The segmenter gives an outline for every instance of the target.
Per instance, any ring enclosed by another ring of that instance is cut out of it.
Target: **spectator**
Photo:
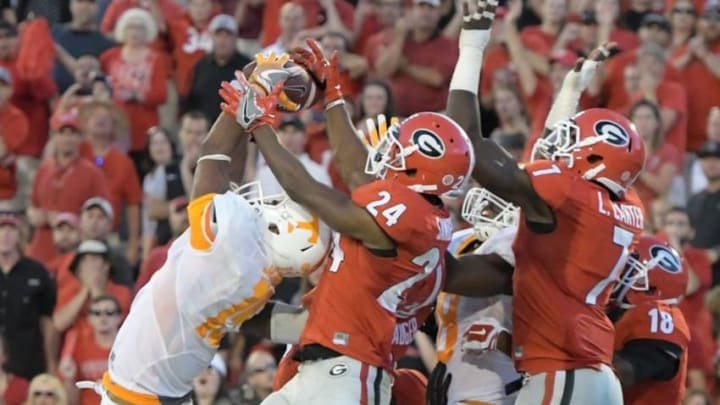
[[[71,261],[75,251],[79,245],[81,241],[78,217],[74,214],[65,212],[56,215],[52,224],[52,235],[55,248],[59,255],[48,264],[47,269],[54,278],[57,278],[60,268]]]
[[[87,117],[83,126],[87,142],[81,150],[82,157],[93,163],[104,173],[110,199],[114,212],[119,213],[114,218],[113,229],[117,230],[120,224],[120,213],[124,211],[124,220],[127,227],[126,259],[131,266],[135,266],[139,261],[141,228],[140,207],[143,198],[139,180],[132,161],[128,156],[113,145],[115,138],[112,112],[114,106],[109,103],[93,103],[85,106]]]
[[[34,179],[30,206],[27,213],[30,224],[35,228],[27,253],[35,259],[47,264],[57,255],[52,242],[52,233],[50,225],[58,212],[80,213],[83,203],[92,196],[107,196],[106,179],[102,172],[92,164],[81,158],[79,146],[81,141],[80,129],[75,114],[69,113],[60,117],[54,124],[55,128],[51,147],[52,155],[41,164]]]
[[[166,260],[169,249],[173,241],[181,235],[189,226],[187,211],[188,199],[184,197],[178,197],[170,201],[169,225],[172,233],[172,237],[167,243],[152,249],[146,257],[135,285],[135,293],[137,293],[164,264]]]
[[[405,6],[403,0],[382,0],[375,6],[377,18],[381,26],[366,39],[362,48],[357,48],[368,61],[371,67],[375,66],[378,55],[382,48],[390,44],[395,35],[395,24],[404,17]],[[359,46],[362,39],[358,38],[355,45]],[[360,2],[357,7],[364,3]]]
[[[235,71],[241,69],[251,61],[248,57],[238,52],[236,46],[237,25],[234,19],[227,15],[218,15],[211,21],[209,30],[212,36],[212,51],[204,57],[194,66],[192,76],[193,78],[188,97],[185,103],[185,110],[190,111],[194,110],[203,112],[207,119],[213,119],[219,115],[221,101],[218,91],[221,82],[233,80]]]
[[[107,295],[92,298],[87,314],[87,320],[91,330],[83,331],[75,328],[70,330],[66,336],[59,366],[60,377],[65,381],[66,390],[72,402],[81,405],[100,405],[100,397],[92,390],[83,390],[79,392],[75,385],[76,381],[99,381],[108,367],[108,360],[112,346],[120,326],[121,318],[120,304],[114,297]]]
[[[67,395],[61,382],[58,378],[50,374],[41,374],[32,379],[28,392],[28,400],[24,405],[69,405]]]
[[[624,26],[633,31],[637,31],[641,28],[644,18],[655,11],[652,7],[653,5],[651,1],[643,0],[631,0],[629,3],[629,9],[625,13],[622,22]]]
[[[53,323],[58,331],[64,332],[75,325],[81,333],[88,330],[89,326],[85,319],[78,317],[85,313],[93,299],[105,295],[111,295],[119,301],[123,319],[129,310],[131,298],[130,290],[126,287],[113,283],[110,279],[113,271],[109,257],[109,249],[103,242],[95,240],[85,240],[79,247],[69,267],[70,277],[66,277],[64,282],[60,282],[58,286],[58,300],[55,312],[53,316]]]
[[[697,152],[706,139],[705,126],[707,117],[712,107],[720,104],[720,4],[715,4],[708,2],[704,12],[698,23],[698,34],[687,43],[676,50],[671,59],[672,64],[681,72],[681,82],[684,86],[687,93],[688,127],[687,132],[687,151]]]
[[[508,81],[498,81],[498,78],[504,77],[511,77],[514,82],[516,79],[512,71],[505,33],[505,18],[510,13],[515,16],[519,16],[522,10],[522,1],[513,1],[509,3],[510,8],[500,7],[496,11],[496,15],[491,28],[491,34],[489,43],[485,50],[480,81],[480,88],[479,95],[482,108],[492,109],[492,88],[494,84],[498,82],[507,83]],[[513,24],[517,23],[517,17],[513,17]],[[517,24],[513,27],[517,37]],[[483,119],[486,119],[487,114],[483,114]]]
[[[490,135],[490,138],[499,143],[503,137],[519,134],[524,140],[530,132],[529,122],[519,90],[515,87],[507,85],[495,85],[493,88],[493,94],[494,108],[499,120],[499,127],[494,130]]]
[[[174,78],[178,93],[181,98],[185,98],[190,90],[193,66],[205,55],[212,50],[212,39],[209,27],[210,22],[217,9],[212,0],[188,0],[187,11],[180,19],[169,21],[169,31],[171,42],[172,55],[175,65]]]
[[[86,55],[78,57],[73,66],[74,82],[65,90],[58,103],[54,119],[59,114],[70,112],[71,109],[79,107],[88,102],[100,99],[104,101],[109,101],[110,97],[109,84],[106,77],[101,72],[99,60],[95,56]]]
[[[642,99],[631,108],[629,116],[645,144],[646,156],[645,167],[634,186],[641,200],[645,204],[646,210],[650,210],[654,200],[665,198],[678,171],[677,162],[682,159],[675,147],[663,141],[661,114],[657,106],[652,102]]]
[[[213,358],[208,368],[193,380],[193,394],[194,398],[193,403],[199,405],[229,405],[237,403],[231,402],[227,395],[225,387],[224,380],[227,375],[227,368],[225,362],[218,353]]]
[[[688,108],[685,90],[680,84],[664,80],[666,65],[666,56],[664,50],[656,44],[645,44],[638,51],[636,64],[626,67],[625,76],[625,90],[628,97],[629,104],[620,109],[628,112],[634,103],[640,100],[645,99],[653,102],[660,107],[662,125],[663,141],[672,145],[679,151],[684,151],[686,146],[686,131],[688,120]],[[682,155],[678,154],[677,164],[682,166],[683,160]]]
[[[0,200],[14,200],[18,190],[16,163],[16,154],[19,150],[19,147],[26,141],[28,136],[29,124],[25,115],[22,111],[11,104],[10,101],[13,91],[11,73],[6,69],[0,66]]]
[[[191,111],[181,116],[181,123],[178,136],[180,142],[182,157],[180,164],[181,177],[185,191],[192,189],[193,175],[200,152],[202,142],[209,130],[210,126],[210,122],[205,115],[197,111]]]
[[[283,5],[280,10],[279,20],[280,34],[275,42],[263,49],[261,53],[266,54],[273,52],[279,54],[290,51],[298,36],[302,32],[306,25],[305,11],[299,4],[292,2],[288,2]]]
[[[256,405],[261,403],[272,391],[277,365],[276,361],[272,354],[263,349],[256,349],[250,353],[245,365],[246,373],[245,383],[232,392],[232,396],[236,403],[244,405]]]
[[[605,68],[601,70],[602,74],[599,78],[602,82],[598,102],[611,109],[619,109],[632,103],[628,100],[629,95],[626,91],[625,74],[627,66],[638,64],[638,48],[618,54],[607,61]],[[657,14],[649,14],[644,18],[638,33],[641,47],[651,44],[659,45],[663,50],[669,46],[671,28],[669,22],[664,16]],[[679,77],[677,72],[673,67],[669,66],[665,69],[664,80],[678,81]],[[591,94],[598,95],[590,88]]]
[[[695,35],[695,31],[697,12],[691,0],[676,0],[673,6],[670,10],[670,20],[672,37],[671,40],[670,47],[673,51],[688,43],[691,38]]]
[[[354,10],[352,4],[345,0],[295,0],[290,2],[297,4],[304,11],[305,19],[304,27],[308,29],[304,33],[304,37],[320,37],[326,32],[331,31],[340,32],[348,39],[352,38],[354,26]],[[281,30],[278,24],[282,10],[289,1],[285,0],[266,0],[264,9],[261,39],[261,45],[265,47],[275,42],[280,35]]]
[[[17,23],[24,21],[29,18],[35,16],[40,16],[52,23],[66,22],[69,18],[68,0],[19,0],[15,1],[9,1],[1,3],[4,10],[3,19]]]
[[[318,181],[329,186],[331,182],[326,169],[311,159],[305,152],[306,137],[305,126],[300,119],[293,115],[284,118],[278,126],[278,137],[283,146],[296,156],[302,163],[306,170]],[[267,195],[274,195],[283,193],[283,189],[277,181],[268,166],[267,166],[262,159],[258,166],[257,175],[257,180],[262,184],[263,192]]]
[[[693,247],[689,244],[693,236],[693,232],[687,212],[683,208],[676,208],[669,209],[664,218],[664,225],[661,237],[666,238],[672,247],[679,252],[684,260],[684,264],[689,276],[685,297],[679,306],[685,317],[690,330],[692,344],[688,349],[688,385],[692,387],[705,387],[705,372],[711,373],[712,365],[710,360],[714,354],[712,336],[712,319],[705,302],[705,296],[712,284],[712,276],[709,258],[704,250]]]
[[[54,372],[56,368],[57,342],[50,317],[56,301],[56,286],[44,267],[39,263],[21,254],[21,231],[22,223],[15,216],[1,215],[0,222],[0,286],[0,333],[5,335],[9,357],[6,365],[8,371],[28,379],[45,371]]]
[[[98,11],[97,0],[70,0],[71,21],[67,24],[54,26],[52,32],[55,42],[61,48],[58,53],[59,63],[55,64],[53,75],[54,80],[61,92],[65,92],[73,82],[73,77],[70,73],[76,70],[74,66],[76,59],[85,56],[99,57],[103,52],[114,46],[113,42],[103,34],[99,32],[95,20]]]
[[[114,216],[114,212],[112,206],[107,199],[100,197],[94,197],[86,200],[82,207],[82,213],[80,217],[80,227],[81,241],[94,240],[98,240],[110,246],[112,227]],[[109,255],[111,264],[114,271],[112,274],[112,280],[117,283],[131,288],[134,280],[132,267],[126,259],[126,255],[116,249],[110,249]]]
[[[720,281],[720,236],[720,197],[720,141],[709,141],[697,152],[701,167],[708,181],[706,189],[692,196],[688,202],[687,208],[695,234],[692,244],[696,247],[706,249],[713,265],[713,285],[718,285]]]
[[[689,173],[690,181],[690,195],[694,194],[704,190],[708,183],[706,178],[701,169],[700,160],[694,159]],[[708,141],[720,141],[720,106],[714,106],[708,114],[706,132]]]
[[[358,114],[359,118],[356,122],[356,127],[366,133],[366,127],[365,122],[369,119],[376,121],[378,115],[383,114],[388,120],[395,115],[393,97],[390,88],[386,82],[377,80],[373,80],[366,82],[359,96],[358,109]]]
[[[179,166],[177,162],[177,154],[175,145],[167,131],[154,127],[149,132],[149,153],[151,164],[150,170],[143,180],[143,193],[144,197],[143,208],[143,258],[147,259],[153,246],[163,245],[169,241],[171,237],[170,227],[168,223],[168,202],[174,198],[185,194]]]
[[[106,34],[111,34],[116,28],[125,12],[133,8],[141,8],[147,11],[152,18],[159,33],[166,33],[168,22],[176,20],[181,18],[185,11],[182,5],[175,0],[154,0],[150,1],[142,0],[112,0],[103,17],[101,25],[101,31]],[[156,45],[160,49],[164,45],[160,39]]]
[[[366,59],[362,56],[350,52],[349,44],[346,38],[338,32],[327,32],[321,39],[320,43],[324,52],[328,55],[332,55],[335,51],[338,56],[338,64],[340,73],[339,77],[341,89],[343,95],[354,99],[359,92],[364,77],[368,70],[368,64]]]
[[[448,85],[453,69],[452,63],[457,57],[457,42],[439,35],[436,28],[440,17],[439,8],[439,0],[414,0],[410,13],[396,23],[396,29],[391,44],[379,52],[374,68],[374,74],[381,79],[389,79],[398,114],[405,117],[420,111],[439,111],[444,110],[448,92]],[[436,57],[442,53],[443,57]]]
[[[577,23],[570,21],[566,23],[568,6],[568,0],[544,0],[541,11],[541,24],[538,26],[532,26],[524,28],[521,32],[521,38],[523,46],[528,50],[527,55],[527,61],[536,73],[544,75],[549,73],[548,56],[554,51],[566,49],[567,45],[578,37],[580,28]]]
[[[20,171],[32,172],[37,164],[36,158],[40,156],[48,139],[50,110],[48,101],[57,93],[57,89],[51,77],[44,76],[40,78],[25,78],[22,72],[17,70],[16,66],[19,49],[19,43],[17,27],[0,19],[0,67],[4,67],[10,72],[12,79],[13,91],[11,103],[24,112],[28,120],[29,126],[28,139],[19,147],[18,154],[23,157],[18,160]],[[20,184],[21,190],[24,184]]]
[[[143,9],[135,8],[123,13],[115,28],[115,40],[122,44],[103,53],[100,58],[102,68],[110,77],[113,88],[113,99],[125,112],[128,117],[132,117],[131,124],[131,138],[130,155],[133,159],[137,168],[142,167],[147,141],[146,131],[151,127],[157,125],[159,120],[158,108],[166,99],[166,79],[168,75],[168,68],[161,54],[148,46],[157,37],[158,29],[149,13]]]

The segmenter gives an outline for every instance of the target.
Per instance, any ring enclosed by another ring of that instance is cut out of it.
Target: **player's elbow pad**
[[[301,307],[286,304],[279,302],[275,302],[272,312],[270,322],[270,334],[271,339],[274,343],[295,344],[299,342],[300,335],[304,327],[308,317],[308,311]]]

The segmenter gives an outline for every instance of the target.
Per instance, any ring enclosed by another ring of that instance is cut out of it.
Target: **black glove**
[[[452,374],[447,373],[447,365],[439,361],[433,370],[428,381],[428,384],[426,392],[426,397],[427,405],[447,405],[448,401],[448,391],[452,378]]]

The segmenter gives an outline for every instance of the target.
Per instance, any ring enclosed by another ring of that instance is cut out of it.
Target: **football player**
[[[308,60],[306,64],[324,89],[329,138],[344,181],[353,192],[348,196],[313,180],[300,163],[279,144],[271,125],[282,83],[274,83],[270,95],[246,80],[241,71],[236,74],[240,86],[223,85],[226,89],[224,110],[236,114],[238,123],[251,133],[274,175],[291,198],[306,207],[338,233],[329,263],[314,292],[308,320],[300,340],[300,349],[295,356],[302,364],[298,374],[280,390],[267,398],[264,404],[353,404],[369,402],[388,404],[391,397],[392,345],[397,319],[408,318],[435,300],[443,279],[444,255],[452,234],[452,221],[439,196],[462,187],[474,163],[474,156],[467,136],[455,122],[440,114],[422,113],[410,117],[390,129],[391,133],[369,152],[352,127],[347,131],[338,129],[333,122],[339,117],[349,122],[339,85],[336,55],[329,64],[325,59]],[[257,64],[257,69],[276,69],[286,62],[285,55],[272,64]]]
[[[439,403],[451,405],[473,403],[508,405],[514,403],[516,395],[522,384],[511,357],[511,296],[499,295],[483,298],[473,298],[442,292],[439,296],[435,311],[438,327],[436,343],[439,365],[433,371],[433,380],[447,373],[453,376],[446,392],[436,392],[447,399],[439,400],[431,392],[428,398],[432,405]],[[519,216],[518,208],[482,188],[472,188],[466,196],[462,208],[462,218],[474,227],[455,232],[449,250],[457,257],[465,254],[496,255],[511,266],[515,264],[512,243],[516,235]]]
[[[189,229],[173,242],[164,265],[137,295],[112,347],[107,370],[100,383],[78,383],[79,388],[94,388],[102,397],[102,404],[184,404],[189,402],[193,379],[210,364],[222,337],[227,331],[234,330],[262,309],[271,296],[280,276],[271,259],[278,243],[288,243],[287,235],[282,239],[268,227],[264,210],[280,210],[284,215],[274,215],[274,226],[286,228],[299,222],[316,223],[315,227],[308,230],[312,235],[322,232],[316,222],[298,206],[286,202],[273,206],[266,205],[261,193],[239,195],[251,189],[232,186],[231,179],[241,179],[245,163],[247,136],[234,122],[233,118],[221,114],[203,143],[193,184],[189,209]],[[315,264],[324,258],[325,252],[313,246],[323,239],[318,237],[315,243],[308,243],[308,234],[298,231],[294,236],[305,240],[304,248],[293,253],[308,263]]]
[[[625,405],[680,404],[684,396],[687,367],[687,348],[690,338],[689,330],[684,317],[677,305],[685,293],[688,281],[688,272],[683,268],[680,256],[665,242],[653,236],[644,236],[639,239],[621,281],[613,291],[610,318],[615,324],[615,353],[613,363],[622,383]],[[637,274],[647,274],[647,289],[642,279],[638,279]]]
[[[605,313],[611,290],[623,269],[633,243],[644,227],[643,205],[627,191],[643,168],[645,156],[643,143],[632,124],[622,115],[606,109],[595,109],[576,113],[579,97],[599,64],[608,57],[612,45],[605,45],[594,51],[587,60],[581,59],[567,76],[546,121],[546,136],[538,141],[534,161],[520,168],[510,156],[492,141],[481,137],[477,90],[484,49],[488,42],[497,0],[487,0],[474,5],[468,10],[459,40],[460,54],[450,86],[447,112],[464,128],[472,140],[477,157],[473,177],[480,185],[521,208],[521,217],[513,248],[516,260],[516,271],[499,271],[486,265],[484,256],[466,255],[455,261],[448,258],[448,283],[459,288],[447,291],[468,295],[490,295],[513,291],[513,356],[517,370],[529,376],[515,403],[523,405],[548,403],[622,405],[621,387],[612,370],[614,328]],[[457,282],[474,277],[484,279],[480,289],[471,282]]]

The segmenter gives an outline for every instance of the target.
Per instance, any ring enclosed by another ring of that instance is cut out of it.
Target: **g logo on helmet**
[[[650,253],[652,258],[657,261],[657,266],[665,271],[673,274],[677,274],[681,272],[682,268],[680,260],[678,256],[673,251],[666,247],[661,245],[655,245],[650,248]]]
[[[617,147],[625,147],[630,143],[630,138],[625,129],[614,121],[604,120],[596,121],[594,128],[596,134],[604,139],[603,141]]]
[[[434,159],[441,158],[445,152],[445,146],[441,138],[433,132],[426,129],[418,129],[412,135],[412,143],[418,147],[418,151],[429,158]]]

